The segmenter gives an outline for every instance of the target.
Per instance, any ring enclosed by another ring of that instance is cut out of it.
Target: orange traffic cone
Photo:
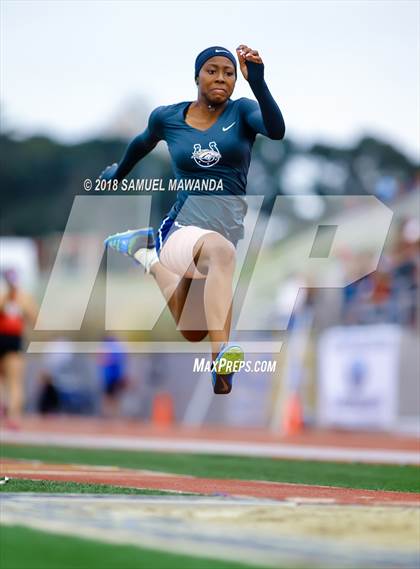
[[[161,392],[156,394],[153,401],[152,408],[152,423],[156,426],[163,427],[167,427],[173,424],[174,420],[174,408],[172,396],[166,392]]]
[[[303,412],[302,407],[298,393],[292,393],[286,402],[284,407],[282,431],[287,436],[295,435],[300,433],[303,429]]]

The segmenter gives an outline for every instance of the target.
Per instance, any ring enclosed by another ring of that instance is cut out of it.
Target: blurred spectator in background
[[[401,323],[415,326],[417,322],[417,298],[420,276],[420,224],[418,219],[413,217],[402,221],[399,226],[393,253],[393,261],[392,280],[393,282],[392,293],[393,300],[398,309]]]
[[[4,271],[2,275],[6,288],[5,292],[0,292],[0,378],[3,395],[5,396],[4,406],[6,415],[5,427],[18,429],[24,406],[24,392],[23,387],[24,365],[24,356],[22,352],[23,337],[26,323],[33,327],[36,321],[37,309],[35,302],[28,294],[19,288],[17,271],[10,269]]]
[[[418,321],[417,308],[417,297],[419,285],[420,265],[419,247],[420,243],[420,223],[415,217],[400,221],[392,248],[388,255],[383,255],[379,263],[377,270],[345,287],[343,291],[343,321],[347,324],[395,323],[405,326],[416,326]],[[364,266],[369,255],[365,253],[356,257],[347,265],[350,279],[355,266]]]
[[[109,418],[118,416],[120,411],[120,401],[121,395],[127,385],[127,378],[126,374],[127,362],[127,356],[123,344],[115,338],[111,336],[106,336],[103,343],[104,351],[100,356],[98,360],[98,369],[101,380],[103,393],[102,404],[102,416]]]
[[[89,365],[85,366],[88,359],[77,353],[72,340],[63,336],[55,339],[45,346],[39,378],[39,383],[37,403],[37,409],[41,414],[57,412],[68,414],[88,414],[92,412],[97,398],[91,387],[90,380]],[[93,375],[95,364],[93,361]]]
[[[60,411],[60,399],[59,392],[54,382],[54,378],[49,373],[45,371],[41,373],[40,382],[40,389],[38,399],[38,404],[37,406],[39,411],[42,415],[46,415],[56,413]]]

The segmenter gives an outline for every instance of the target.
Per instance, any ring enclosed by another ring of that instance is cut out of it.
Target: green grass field
[[[342,463],[238,457],[168,453],[100,450],[33,446],[1,445],[1,456],[7,458],[40,460],[46,462],[109,466],[136,469],[143,469],[212,478],[251,480],[260,480],[365,489],[413,492],[420,492],[420,470],[417,466],[374,465],[355,463]]]
[[[169,554],[154,550],[123,545],[107,544],[102,542],[52,534],[30,529],[14,526],[0,526],[0,569],[151,569],[217,569],[245,569],[248,565],[181,555]]]
[[[167,491],[140,489],[119,486],[115,486],[100,484],[87,484],[71,482],[61,482],[44,480],[16,479],[12,479],[0,487],[0,492],[19,492],[73,494],[71,493],[104,494],[144,495],[146,496],[151,495],[176,495],[189,496],[193,494]]]

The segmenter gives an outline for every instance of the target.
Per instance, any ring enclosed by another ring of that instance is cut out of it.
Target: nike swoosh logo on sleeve
[[[222,127],[222,131],[225,132],[227,131],[231,128],[236,124],[236,122],[235,120],[232,124],[227,127]]]

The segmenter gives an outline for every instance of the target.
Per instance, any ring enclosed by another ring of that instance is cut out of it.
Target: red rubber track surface
[[[0,472],[3,477],[40,480],[68,481],[82,483],[104,484],[136,488],[163,490],[214,495],[238,496],[283,501],[294,501],[303,503],[373,505],[391,505],[420,506],[420,495],[412,493],[351,489],[332,487],[252,481],[200,478],[125,469],[77,465],[49,464],[37,462],[2,459],[0,463]]]

